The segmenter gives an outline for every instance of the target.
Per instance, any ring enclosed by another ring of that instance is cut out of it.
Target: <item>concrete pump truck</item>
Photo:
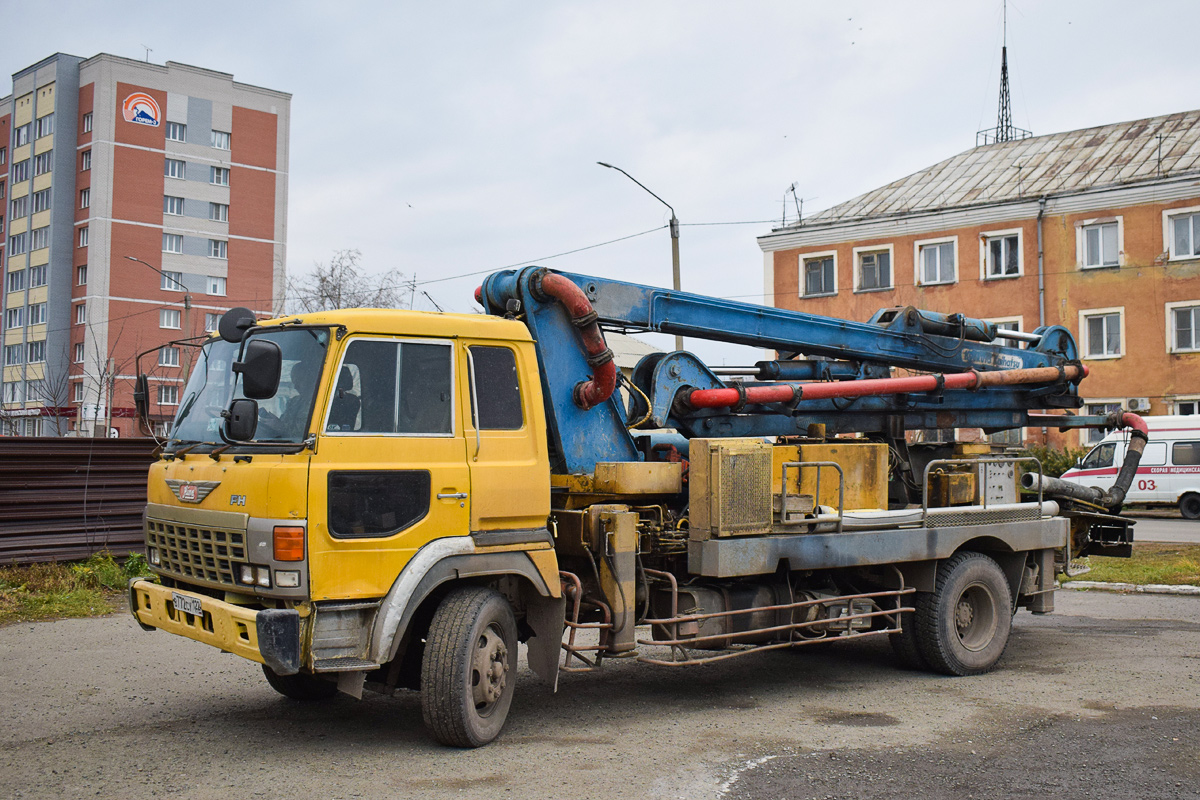
[[[875,636],[888,636],[900,664],[955,676],[990,671],[1003,656],[1015,611],[1052,612],[1056,575],[1082,554],[1129,555],[1131,525],[1116,515],[1145,441],[1145,423],[1134,415],[1076,416],[1079,383],[1086,375],[1070,331],[1055,325],[1020,334],[960,315],[891,307],[860,323],[534,267],[491,274],[476,293],[485,315],[347,309],[259,320],[246,309],[232,309],[201,348],[166,442],[150,472],[144,524],[148,560],[157,579],[130,582],[130,608],[140,626],[183,636],[259,663],[272,688],[300,700],[417,689],[428,731],[440,743],[465,747],[485,745],[500,733],[513,699],[520,642],[533,673],[556,686],[561,671],[593,671],[619,657],[680,670],[772,649]],[[1104,493],[1044,478],[1036,460],[994,455],[977,445],[913,444],[906,432],[970,427],[996,431],[1029,426],[1132,428],[1131,443],[1118,484]],[[644,356],[628,376],[617,371],[604,332],[656,332],[749,345],[777,354],[741,371],[711,368],[689,351]],[[138,410],[147,411],[147,379],[138,376]]]

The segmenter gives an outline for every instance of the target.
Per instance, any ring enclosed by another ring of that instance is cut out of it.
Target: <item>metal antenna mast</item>
[[[1007,5],[1006,0],[1003,5],[1002,18],[1003,35],[1002,42],[1002,58],[1000,78],[1000,91],[997,124],[996,128],[977,132],[976,146],[1010,141],[1033,136],[1031,131],[1015,127],[1012,120],[1011,100],[1007,62]]]

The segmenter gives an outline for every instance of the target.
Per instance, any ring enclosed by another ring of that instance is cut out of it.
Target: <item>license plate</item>
[[[172,597],[174,608],[178,611],[193,615],[199,617],[203,615],[202,603],[200,599],[173,592]]]

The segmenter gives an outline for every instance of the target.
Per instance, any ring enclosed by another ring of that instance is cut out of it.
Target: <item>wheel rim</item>
[[[998,622],[996,600],[989,588],[981,583],[972,583],[966,587],[960,595],[954,609],[954,624],[956,633],[962,646],[974,653],[986,648],[994,638]]]
[[[474,707],[481,716],[487,716],[495,707],[497,702],[503,697],[509,669],[508,652],[502,633],[497,625],[491,625],[480,634],[473,653],[471,678]]]

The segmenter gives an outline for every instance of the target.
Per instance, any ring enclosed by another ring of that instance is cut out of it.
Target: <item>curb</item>
[[[1165,585],[1157,584],[1139,585],[1128,583],[1102,582],[1092,581],[1070,581],[1061,584],[1059,588],[1077,590],[1094,590],[1121,593],[1134,593],[1200,597],[1200,586],[1188,585]]]

